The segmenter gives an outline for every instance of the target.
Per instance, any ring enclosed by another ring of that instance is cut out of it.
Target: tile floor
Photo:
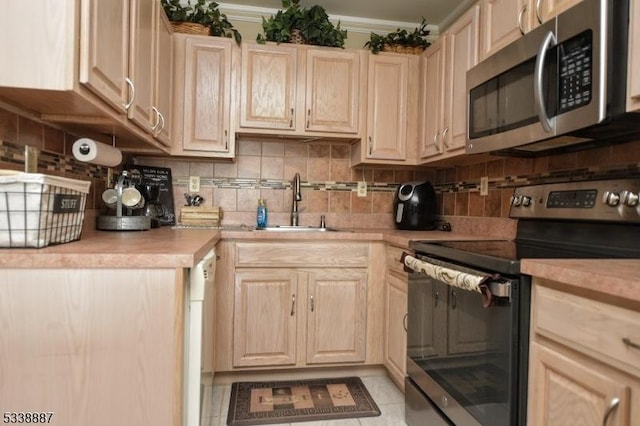
[[[406,426],[404,419],[404,396],[392,381],[386,376],[362,376],[362,380],[381,411],[381,415],[377,417],[368,417],[352,419],[291,423],[292,426],[300,425],[311,426]],[[201,426],[222,426],[226,425],[231,385],[213,385],[204,387]],[[291,424],[285,423],[276,426],[286,426]]]

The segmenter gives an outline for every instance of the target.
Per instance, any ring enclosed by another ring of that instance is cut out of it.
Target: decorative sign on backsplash
[[[139,174],[141,177],[140,189],[145,197],[147,205],[159,206],[161,210],[161,215],[155,208],[147,213],[156,216],[161,225],[175,225],[175,218],[171,171],[171,168],[140,165],[135,165],[129,167],[129,172],[133,174]],[[154,189],[155,186],[160,189]]]

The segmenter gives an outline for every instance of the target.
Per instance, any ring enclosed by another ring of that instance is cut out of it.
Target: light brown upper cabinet
[[[447,93],[446,86],[448,70],[446,56],[448,39],[445,35],[436,41],[422,54],[420,71],[421,87],[421,96],[420,103],[422,117],[421,124],[421,142],[419,148],[419,157],[425,159],[440,154],[442,150],[442,133],[447,126],[444,113],[446,108],[445,97]]]
[[[480,28],[481,38],[481,60],[488,57],[522,36],[527,30],[528,21],[527,20],[530,0],[482,0],[481,7],[482,24]]]
[[[158,140],[168,141],[159,134],[161,118],[160,94],[155,80],[159,73],[171,68],[170,61],[157,56],[171,53],[161,49],[161,38],[170,37],[171,29],[160,24],[165,15],[158,0],[61,0],[54,2],[39,1],[35,4],[12,0],[3,3],[2,32],[0,39],[0,62],[12,65],[0,74],[0,93],[4,100],[19,108],[37,113],[43,121],[57,124],[74,134],[104,139],[105,134],[115,136],[117,146],[159,153],[168,151]],[[30,16],[31,26],[27,29],[20,26],[24,16]],[[163,110],[165,126],[170,126],[170,114]],[[157,68],[168,64],[161,72]]]
[[[278,134],[301,136],[331,135],[336,137],[355,138],[359,135],[362,120],[360,106],[364,102],[363,83],[363,51],[346,49],[316,48],[307,46],[242,43],[242,66],[239,133]]]
[[[563,12],[583,0],[482,0],[480,4],[482,9],[481,40],[481,48],[480,59],[483,60],[528,32],[562,12]]]
[[[427,162],[464,154],[467,134],[467,105],[466,72],[478,63],[480,6],[473,6],[452,25],[442,37],[446,40],[437,42],[423,53],[423,81],[422,118],[423,124],[421,156]],[[436,76],[440,75],[444,76],[444,108],[437,107],[441,101],[436,84],[443,84],[427,72],[433,67]],[[444,71],[441,70],[444,57]]]
[[[352,146],[351,155],[352,165],[365,164],[405,164],[413,159],[414,147],[417,141],[417,105],[419,57],[414,55],[387,53],[369,54],[368,63],[367,92],[367,121],[366,132],[363,138]]]
[[[129,21],[130,11],[136,9],[138,5],[136,1],[130,10],[130,0],[103,1],[95,0],[85,0],[83,4],[81,19],[80,82],[106,101],[115,109],[122,113],[126,113],[131,106],[135,96],[135,85],[129,77],[129,44],[130,36]],[[151,36],[150,22],[148,22],[147,34],[143,35],[140,28],[131,27],[140,39]],[[151,20],[151,8],[140,7],[140,11],[149,14]],[[135,58],[135,54],[130,55]]]
[[[151,133],[165,145],[170,145],[171,117],[172,71],[173,63],[172,30],[159,2],[155,0],[133,0],[131,4],[131,22],[128,78],[131,82],[131,105],[128,111],[129,118],[142,128]]]
[[[233,158],[235,154],[235,134],[233,128],[232,102],[238,58],[238,49],[234,40],[226,38],[180,34],[174,34],[176,52],[175,97],[175,114],[174,143],[172,154],[177,155],[200,156],[224,158]]]

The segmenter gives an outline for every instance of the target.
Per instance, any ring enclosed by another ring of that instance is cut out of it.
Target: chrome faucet
[[[300,187],[300,177],[299,173],[296,173],[292,183],[293,197],[291,216],[291,226],[299,226],[298,215],[298,202],[302,200],[302,197]]]

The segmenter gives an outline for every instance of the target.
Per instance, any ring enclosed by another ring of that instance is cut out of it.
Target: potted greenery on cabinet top
[[[324,7],[316,5],[308,9],[299,7],[299,0],[282,0],[282,9],[268,19],[263,18],[263,27],[264,33],[257,36],[257,42],[262,44],[268,41],[280,43],[285,42],[335,47],[344,47],[344,41],[347,36],[347,30],[340,30],[340,22],[335,27],[329,20]]]
[[[187,5],[181,4],[180,0],[161,0],[161,3],[173,27],[176,32],[226,37],[231,38],[232,36],[239,45],[241,42],[241,35],[228,20],[225,14],[222,14],[218,9],[218,5],[215,1],[197,0],[193,6],[191,0],[187,0]]]
[[[388,33],[385,37],[375,33],[371,33],[369,42],[365,43],[364,47],[370,49],[375,54],[381,51],[388,52],[419,54],[423,52],[430,44],[426,37],[429,35],[430,31],[426,29],[427,24],[423,17],[420,26],[409,32],[405,29],[398,29],[394,32]]]

